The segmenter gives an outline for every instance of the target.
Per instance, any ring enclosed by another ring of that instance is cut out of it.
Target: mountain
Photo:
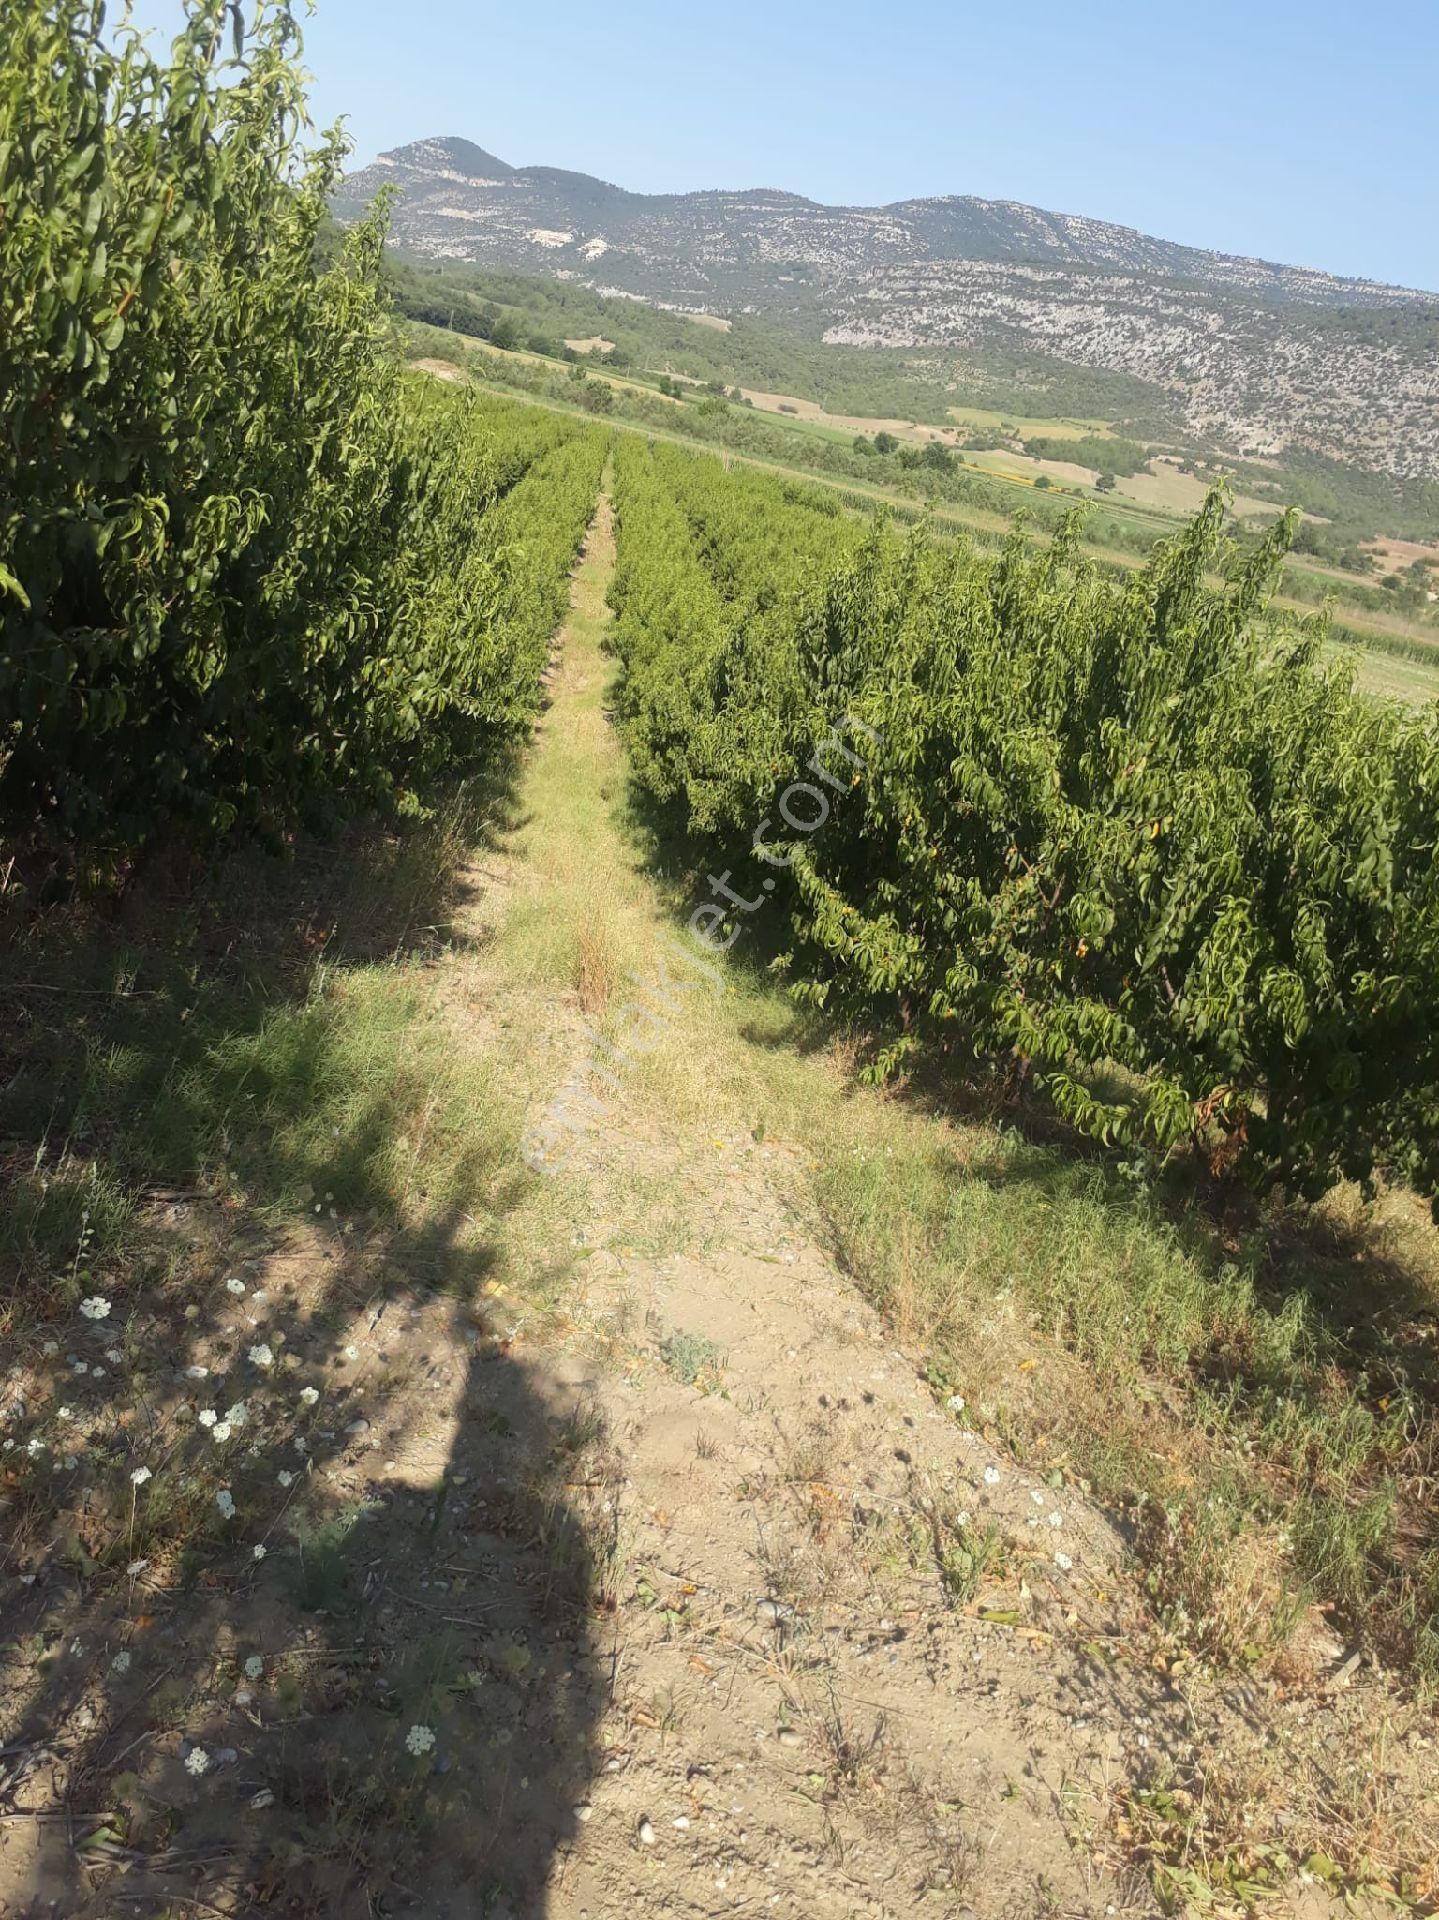
[[[443,137],[401,147],[345,179],[335,205],[339,218],[355,218],[383,185],[396,188],[392,243],[410,255],[568,277],[669,307],[719,313],[756,312],[800,320],[831,344],[882,345],[967,359],[1032,354],[1128,374],[1152,384],[1197,439],[1264,458],[1297,447],[1409,478],[1439,476],[1439,295],[1179,245],[1110,223],[969,196],[909,200],[878,208],[830,207],[775,188],[646,196],[583,174],[541,166],[514,167],[466,140]]]

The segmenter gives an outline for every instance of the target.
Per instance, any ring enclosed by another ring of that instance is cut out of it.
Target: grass
[[[202,1195],[219,1205],[343,1215],[367,1211],[400,1226],[455,1208],[506,1163],[515,1135],[492,1067],[452,1055],[426,973],[446,944],[455,856],[489,801],[468,790],[448,800],[439,819],[413,835],[355,834],[337,846],[303,846],[288,863],[242,852],[195,887],[145,888],[113,913],[102,905],[23,921],[24,903],[15,899],[0,981],[14,1009],[0,1109],[0,1138],[9,1143],[9,1204],[0,1233],[0,1258],[11,1277],[0,1312],[52,1296],[56,1307],[73,1301],[96,1273],[122,1255],[140,1197],[161,1188]],[[494,1129],[473,1126],[483,1112]]]
[[[1389,1254],[1373,1222],[1254,1216],[1238,1233],[1215,1229],[1194,1204],[1134,1192],[1112,1166],[1060,1144],[1035,1144],[1012,1132],[920,1119],[900,1103],[818,1167],[818,1189],[842,1256],[932,1368],[1024,1456],[1081,1474],[1107,1503],[1130,1510],[1155,1603],[1176,1639],[1223,1663],[1252,1662],[1286,1644],[1306,1599],[1318,1600],[1432,1693],[1439,1689],[1439,1547],[1421,1519],[1439,1448],[1439,1382],[1425,1331],[1436,1305],[1430,1235],[1412,1227],[1409,1265]]]

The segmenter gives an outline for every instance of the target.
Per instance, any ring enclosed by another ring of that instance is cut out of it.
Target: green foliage
[[[307,154],[296,144],[305,106],[290,9],[261,3],[245,41],[225,0],[189,0],[186,24],[164,65],[125,27],[107,35],[99,0],[6,0],[0,91],[0,812],[20,826],[121,851],[176,820],[205,837],[238,823],[281,826],[331,791],[401,801],[424,771],[514,725],[534,706],[540,631],[582,532],[603,455],[598,439],[407,375],[392,351],[381,285],[384,209],[325,254],[324,209],[344,152],[334,133]]]
[[[736,792],[761,783],[785,765],[786,689],[771,681],[770,664],[782,657],[790,591],[799,572],[818,575],[829,559],[858,545],[863,526],[841,515],[832,495],[745,469],[726,477],[713,461],[665,446],[625,442],[618,451],[614,484],[619,556],[609,598],[618,615],[615,639],[627,665],[620,698],[631,752],[646,783],[662,800],[685,794],[689,820],[706,832],[734,810]],[[716,725],[716,708],[727,700],[726,724]]]
[[[1318,669],[1323,630],[1268,611],[1293,523],[1284,522],[1215,589],[1205,580],[1224,559],[1224,503],[1217,490],[1190,527],[1129,581],[1116,584],[1080,554],[1078,517],[1042,552],[1016,531],[998,555],[873,530],[863,544],[832,536],[775,488],[687,457],[622,449],[619,480],[618,639],[628,666],[624,703],[640,774],[662,798],[685,795],[689,828],[723,842],[749,835],[843,714],[879,732],[858,791],[788,852],[803,994],[893,1029],[877,1072],[936,1053],[977,1053],[1035,1079],[1078,1131],[1156,1159],[1195,1141],[1221,1166],[1313,1196],[1338,1178],[1392,1174],[1439,1192],[1439,712],[1416,719],[1356,696],[1343,669]]]

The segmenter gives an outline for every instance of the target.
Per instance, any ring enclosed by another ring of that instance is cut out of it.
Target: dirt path
[[[911,1912],[1098,1915],[1151,1910],[1088,1858],[1083,1835],[1132,1754],[1180,1732],[1141,1678],[1116,1683],[1104,1650],[1126,1625],[1112,1572],[1120,1544],[1073,1490],[1019,1474],[934,1394],[824,1252],[796,1149],[727,1123],[664,1063],[611,1089],[561,1181],[579,1201],[578,1255],[560,1323],[525,1336],[521,1349],[537,1398],[565,1408],[606,1470],[596,1554],[607,1611],[595,1654],[602,1681],[595,1774],[552,1863],[546,1915],[674,1914],[887,1915]],[[575,585],[575,605],[527,790],[529,827],[475,913],[517,912],[530,927],[576,928],[575,989],[531,1008],[551,1084],[583,1058],[589,1027],[622,992],[621,966],[647,979],[673,925],[609,805],[624,790],[621,754],[601,709],[611,665],[600,651],[612,546],[604,505]],[[719,1002],[666,1037],[670,1052],[733,1087],[770,1070],[764,1049]],[[567,832],[539,812],[548,800],[585,813]]]

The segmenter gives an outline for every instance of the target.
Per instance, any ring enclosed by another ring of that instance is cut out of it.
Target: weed
[[[930,1524],[935,1562],[946,1594],[954,1608],[966,1606],[975,1599],[987,1574],[995,1570],[1003,1556],[1002,1538],[997,1526],[990,1524],[981,1529],[935,1514]]]
[[[659,1356],[665,1366],[682,1384],[705,1391],[714,1391],[719,1385],[724,1363],[724,1351],[719,1345],[705,1336],[678,1331],[666,1337],[660,1344]]]
[[[295,1526],[296,1555],[291,1574],[291,1590],[296,1605],[305,1612],[339,1615],[355,1612],[360,1598],[355,1576],[355,1562],[360,1543],[357,1537],[366,1518],[376,1510],[372,1505],[354,1504],[315,1522],[302,1517]]]

